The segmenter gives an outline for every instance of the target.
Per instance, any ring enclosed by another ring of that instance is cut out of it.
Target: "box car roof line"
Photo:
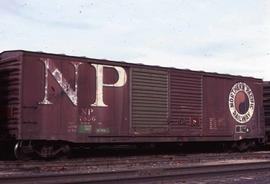
[[[222,77],[234,78],[249,78],[255,80],[260,80],[260,79],[249,76],[234,75],[228,74],[224,74],[215,72],[211,72],[199,71],[187,69],[180,69],[172,67],[155,66],[151,65],[139,64],[134,63],[130,63],[123,61],[116,61],[105,59],[100,59],[90,58],[83,56],[75,56],[60,54],[49,53],[43,52],[38,51],[38,52],[33,51],[21,50],[9,50],[7,51],[3,51],[1,54],[9,52],[22,52],[22,54],[26,53],[40,55],[40,54],[49,55],[55,57],[67,57],[67,60],[77,59],[82,60],[84,60],[84,62],[90,62],[86,60],[92,60],[98,63],[105,64],[115,65],[122,66],[133,66],[147,68],[162,70],[173,70],[184,71],[194,73],[200,73],[203,75],[210,76],[221,77],[220,75],[222,75]]]

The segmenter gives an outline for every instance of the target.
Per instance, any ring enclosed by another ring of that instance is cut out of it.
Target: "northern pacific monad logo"
[[[253,93],[251,89],[246,83],[242,82],[238,82],[232,87],[229,96],[229,107],[232,117],[238,122],[244,124],[242,123],[247,123],[252,117],[254,112],[255,106],[255,99]]]

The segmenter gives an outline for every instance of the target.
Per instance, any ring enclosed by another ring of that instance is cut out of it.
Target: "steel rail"
[[[207,176],[214,176],[226,174],[244,173],[248,172],[261,171],[269,171],[270,167],[270,161],[261,161],[259,162],[254,162],[226,164],[199,165],[195,166],[177,167],[148,168],[144,169],[138,169],[115,171],[99,172],[95,172],[87,173],[89,172],[79,173],[61,173],[41,174],[37,174],[29,176],[22,175],[12,176],[4,176],[0,177],[0,184],[27,184],[31,183],[54,184],[68,184],[75,183],[73,184],[96,183],[132,183],[154,181],[167,181],[188,178],[193,178]]]
[[[159,162],[159,163],[166,162],[175,162],[179,161],[184,162],[190,162],[190,163],[198,161],[210,161],[230,159],[240,159],[242,160],[252,158],[252,159],[257,158],[270,159],[270,151],[266,152],[259,152],[237,153],[229,153],[231,154],[223,153],[197,154],[183,155],[158,155],[152,156],[154,155],[144,156],[132,156],[120,158],[119,157],[115,158],[114,157],[110,158],[80,159],[74,159],[50,161],[29,161],[25,162],[21,161],[0,161],[0,171],[4,169],[28,169],[40,167],[61,167],[59,166],[68,167],[72,167],[95,166],[106,166],[115,164],[119,165],[134,164],[134,163],[138,165]]]

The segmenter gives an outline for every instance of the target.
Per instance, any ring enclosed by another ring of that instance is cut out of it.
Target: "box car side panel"
[[[170,73],[170,134],[177,136],[185,137],[196,136],[200,136],[202,132],[202,118],[203,106],[202,75],[199,73],[177,70],[171,70]]]
[[[269,142],[270,136],[270,83],[269,81],[265,81],[263,87],[263,101],[264,109],[265,125],[266,135]]]
[[[23,114],[23,118],[22,127],[23,139],[40,139],[57,140],[62,138],[61,135],[61,90],[59,87],[57,82],[51,76],[47,76],[49,87],[48,85],[47,102],[45,102],[45,94],[46,76],[45,74],[46,68],[41,58],[29,55],[25,55],[23,61],[23,109],[22,107]],[[55,60],[54,65],[61,70],[61,63],[59,60]]]
[[[127,136],[129,128],[129,109],[128,103],[129,95],[128,91],[129,87],[128,79],[128,68],[92,63],[85,60],[75,60],[71,58],[63,56],[55,56],[40,54],[27,54],[24,58],[24,63],[23,110],[23,139],[30,139],[63,140],[77,142],[91,142],[91,137],[122,136]],[[119,81],[121,75],[125,75],[121,79],[125,81]]]
[[[256,106],[257,110],[256,109],[257,114],[258,124],[257,135],[254,136],[262,138],[265,140],[266,138],[266,126],[265,122],[266,122],[265,118],[264,109],[264,86],[263,81],[259,81],[254,83],[256,90],[255,95],[255,99],[257,102]]]
[[[22,94],[21,85],[21,79],[22,73],[21,64],[22,52],[6,52],[1,54],[0,61],[0,82],[1,86],[0,87],[0,140],[21,139],[21,92]]]
[[[108,65],[104,65],[102,72],[97,73],[97,69],[90,64],[92,63],[82,63],[79,69],[78,90],[78,119],[79,123],[77,128],[78,130],[78,138],[87,140],[88,141],[92,141],[90,136],[111,137],[124,136],[128,136],[129,132],[129,71],[128,67],[123,67]],[[99,81],[98,78],[103,77],[103,80]],[[122,72],[118,71],[121,67]],[[98,82],[104,83],[99,85]],[[120,81],[122,79],[125,81]],[[119,83],[119,85],[115,84]]]
[[[229,122],[229,117],[230,115],[228,111],[228,95],[230,90],[230,86],[233,81],[229,78],[213,77],[204,76],[203,79],[203,86],[204,92],[203,90],[204,98],[203,96],[204,102],[204,114],[203,135],[206,136],[216,136],[220,137],[224,136],[228,136],[232,137],[233,133],[233,124]]]
[[[249,110],[250,112],[250,117],[248,118],[242,118],[242,120],[238,120],[234,119],[235,115],[229,111],[229,118],[230,116],[229,122],[234,125],[234,139],[236,140],[258,138],[263,138],[264,136],[265,127],[263,123],[262,122],[264,118],[263,113],[263,103],[262,99],[263,93],[263,85],[262,81],[258,80],[250,80],[246,79],[238,80],[240,79],[235,79],[233,84],[231,84],[231,89],[236,86],[239,82],[243,83],[250,88],[252,93],[249,94],[251,95],[246,95],[246,100],[248,103],[247,107],[248,107],[247,113]],[[234,97],[236,101],[240,97],[236,96]],[[237,103],[235,103],[236,109],[237,111]],[[241,104],[240,104],[238,109],[240,109],[241,108]],[[254,98],[254,100],[252,100],[252,95]],[[254,108],[250,108],[253,106],[254,104]],[[232,94],[232,92],[229,93]]]
[[[230,137],[230,140],[237,140],[257,138],[263,138],[262,131],[263,133],[265,127],[261,126],[263,117],[261,115],[263,110],[262,107],[262,83],[258,80],[254,80],[242,78],[224,78],[221,76],[204,76],[204,121],[203,132],[205,137],[210,136],[223,137]]]
[[[244,81],[251,89],[253,93],[254,97],[254,101],[255,107],[254,112],[250,120],[246,123],[247,127],[250,131],[243,136],[241,137],[248,138],[264,138],[265,134],[265,129],[263,103],[263,82],[260,80],[255,81],[249,80],[245,80],[247,81]],[[240,135],[239,137],[237,132],[238,130],[236,129],[236,139],[239,139]]]
[[[169,101],[168,92],[168,74],[167,70],[158,69],[154,67],[151,68],[147,67],[132,67],[131,76],[131,105],[131,134],[138,136],[163,136],[163,137],[168,135],[168,124],[169,120],[168,105]]]
[[[153,142],[174,141],[213,141],[236,140],[247,138],[256,138],[263,136],[262,105],[262,96],[261,81],[247,78],[221,75],[217,74],[213,75],[207,73],[154,67],[123,64],[119,65],[113,62],[46,54],[36,53],[27,53],[24,58],[23,67],[23,84],[22,135],[24,139],[62,140],[85,143],[98,142],[128,142],[149,141]],[[251,89],[255,98],[255,111],[247,123],[239,123],[233,117],[229,108],[229,96],[234,85],[239,82],[246,83]]]

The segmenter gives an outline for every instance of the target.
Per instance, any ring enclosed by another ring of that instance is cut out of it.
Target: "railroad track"
[[[80,172],[46,174],[37,174],[28,176],[24,175],[8,176],[4,176],[0,177],[0,184],[24,184],[33,183],[52,184],[75,183],[73,184],[96,183],[141,183],[163,181],[163,182],[183,180],[183,179],[188,178],[213,177],[213,176],[236,173],[246,173],[268,171],[270,168],[270,160],[260,160],[254,161],[249,160],[249,161],[238,163],[240,162],[234,161],[223,163],[210,163],[201,165],[197,165],[176,167],[145,168],[130,169],[125,170],[102,172]]]
[[[72,170],[76,170],[80,171],[86,169],[90,171],[95,170],[104,170],[109,171],[112,169],[134,168],[139,167],[150,166],[155,167],[168,165],[173,166],[185,165],[195,163],[203,163],[211,161],[221,161],[230,159],[233,160],[244,160],[252,158],[253,159],[270,159],[270,151],[263,151],[261,152],[232,153],[224,153],[197,154],[179,155],[158,155],[140,156],[118,157],[101,158],[83,159],[63,160],[51,161],[30,161],[26,162],[20,161],[0,161],[0,171],[5,172],[32,172],[62,172]]]

